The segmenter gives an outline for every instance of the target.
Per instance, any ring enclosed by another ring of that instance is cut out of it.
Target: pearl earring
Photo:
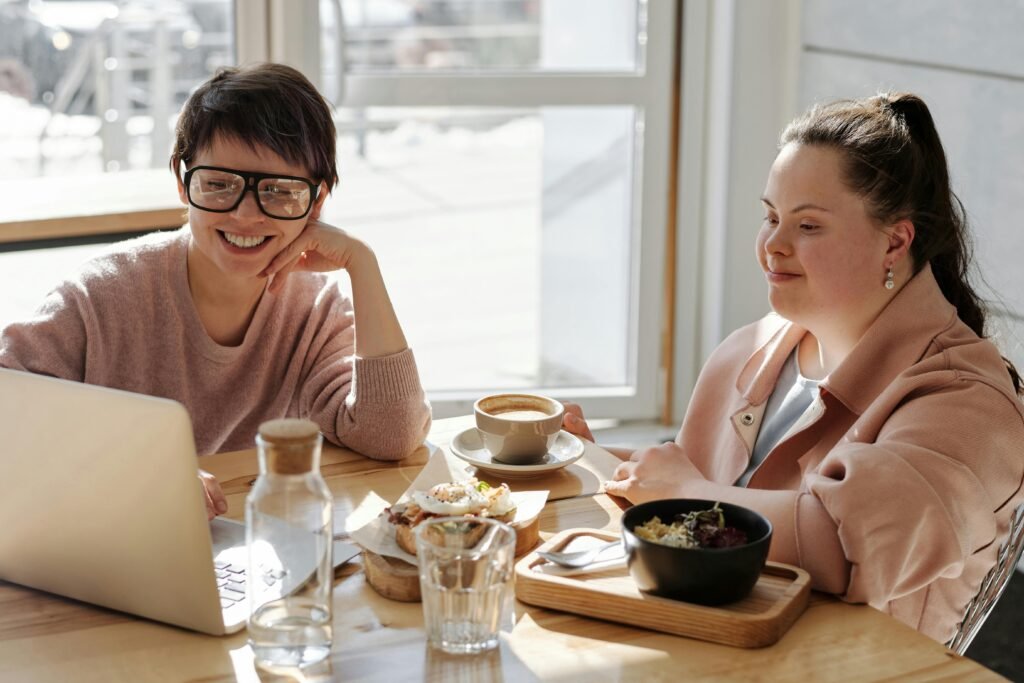
[[[884,286],[886,289],[891,290],[895,287],[894,278],[894,272],[891,265],[890,265],[887,270]]]

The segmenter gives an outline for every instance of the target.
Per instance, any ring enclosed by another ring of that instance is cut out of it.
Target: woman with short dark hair
[[[391,303],[374,253],[366,243],[319,219],[323,203],[338,179],[335,161],[335,131],[329,106],[303,74],[282,64],[223,69],[190,96],[180,117],[171,162],[182,201],[188,205],[188,226],[116,244],[50,293],[33,318],[7,326],[0,337],[0,366],[179,400],[190,411],[199,454],[251,448],[260,422],[275,417],[306,417],[317,422],[327,440],[379,459],[400,459],[410,454],[425,438],[431,419],[414,360]],[[210,517],[227,509],[221,491],[212,477],[203,475]],[[351,302],[323,272],[346,270],[353,286]]]

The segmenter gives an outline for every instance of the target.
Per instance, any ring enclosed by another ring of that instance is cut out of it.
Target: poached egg
[[[425,492],[417,491],[412,494],[414,502],[427,512],[438,515],[454,516],[472,514],[483,514],[491,516],[499,516],[507,513],[516,507],[507,484],[503,484],[498,487],[491,487],[473,478],[462,482],[458,482],[438,484]]]

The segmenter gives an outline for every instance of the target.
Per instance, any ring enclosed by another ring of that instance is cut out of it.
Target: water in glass
[[[462,518],[438,518],[421,523],[417,530],[417,550],[419,555],[421,592],[427,638],[432,646],[452,654],[475,654],[495,648],[498,644],[498,635],[507,617],[511,616],[512,586],[515,532],[505,524],[487,519]]]
[[[268,666],[303,667],[322,660],[330,654],[332,636],[330,611],[314,601],[307,599],[281,599],[266,603],[255,610],[248,626],[250,642],[256,661]]]

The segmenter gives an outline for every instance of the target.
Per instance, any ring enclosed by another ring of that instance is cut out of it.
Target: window
[[[41,241],[56,236],[103,234],[179,224],[183,213],[167,164],[176,116],[189,91],[223,65],[234,63],[232,0],[189,0],[169,3],[145,0],[91,1],[60,0],[0,1],[0,133],[0,182],[9,201],[0,213],[0,252],[12,241],[30,241],[39,249],[0,253],[0,326],[32,313],[55,283],[102,247],[93,245],[52,247]],[[114,173],[129,179],[116,184],[130,192],[110,192]]]
[[[324,215],[366,239],[378,251],[397,310],[416,353],[437,416],[468,413],[473,399],[491,390],[530,389],[582,401],[590,414],[631,418],[657,417],[664,232],[667,213],[675,3],[503,0],[474,0],[426,2],[319,0],[317,17],[289,16],[320,28],[318,49],[294,55],[338,106],[341,182]]]
[[[167,195],[166,212],[181,210],[166,163],[175,117],[188,92],[222,64],[270,59],[289,62],[309,75],[336,105],[341,182],[325,208],[325,218],[365,238],[375,249],[438,417],[468,413],[473,400],[486,392],[511,389],[533,390],[582,401],[591,416],[652,419],[658,415],[665,233],[668,210],[676,3],[639,0],[603,3],[580,0],[281,0],[231,3],[225,0],[90,2],[39,0],[0,5],[0,60],[14,52],[19,67],[0,71],[0,113],[16,123],[0,132],[0,161],[6,178],[136,172],[154,194]],[[36,43],[7,39],[32,34]]]
[[[34,0],[0,4],[0,115],[6,123],[0,130],[0,179],[45,176],[56,177],[166,167],[176,115],[191,89],[219,67],[233,62],[231,0],[193,0],[181,2],[157,2],[150,0],[123,0],[116,2],[78,2],[71,0]]]

